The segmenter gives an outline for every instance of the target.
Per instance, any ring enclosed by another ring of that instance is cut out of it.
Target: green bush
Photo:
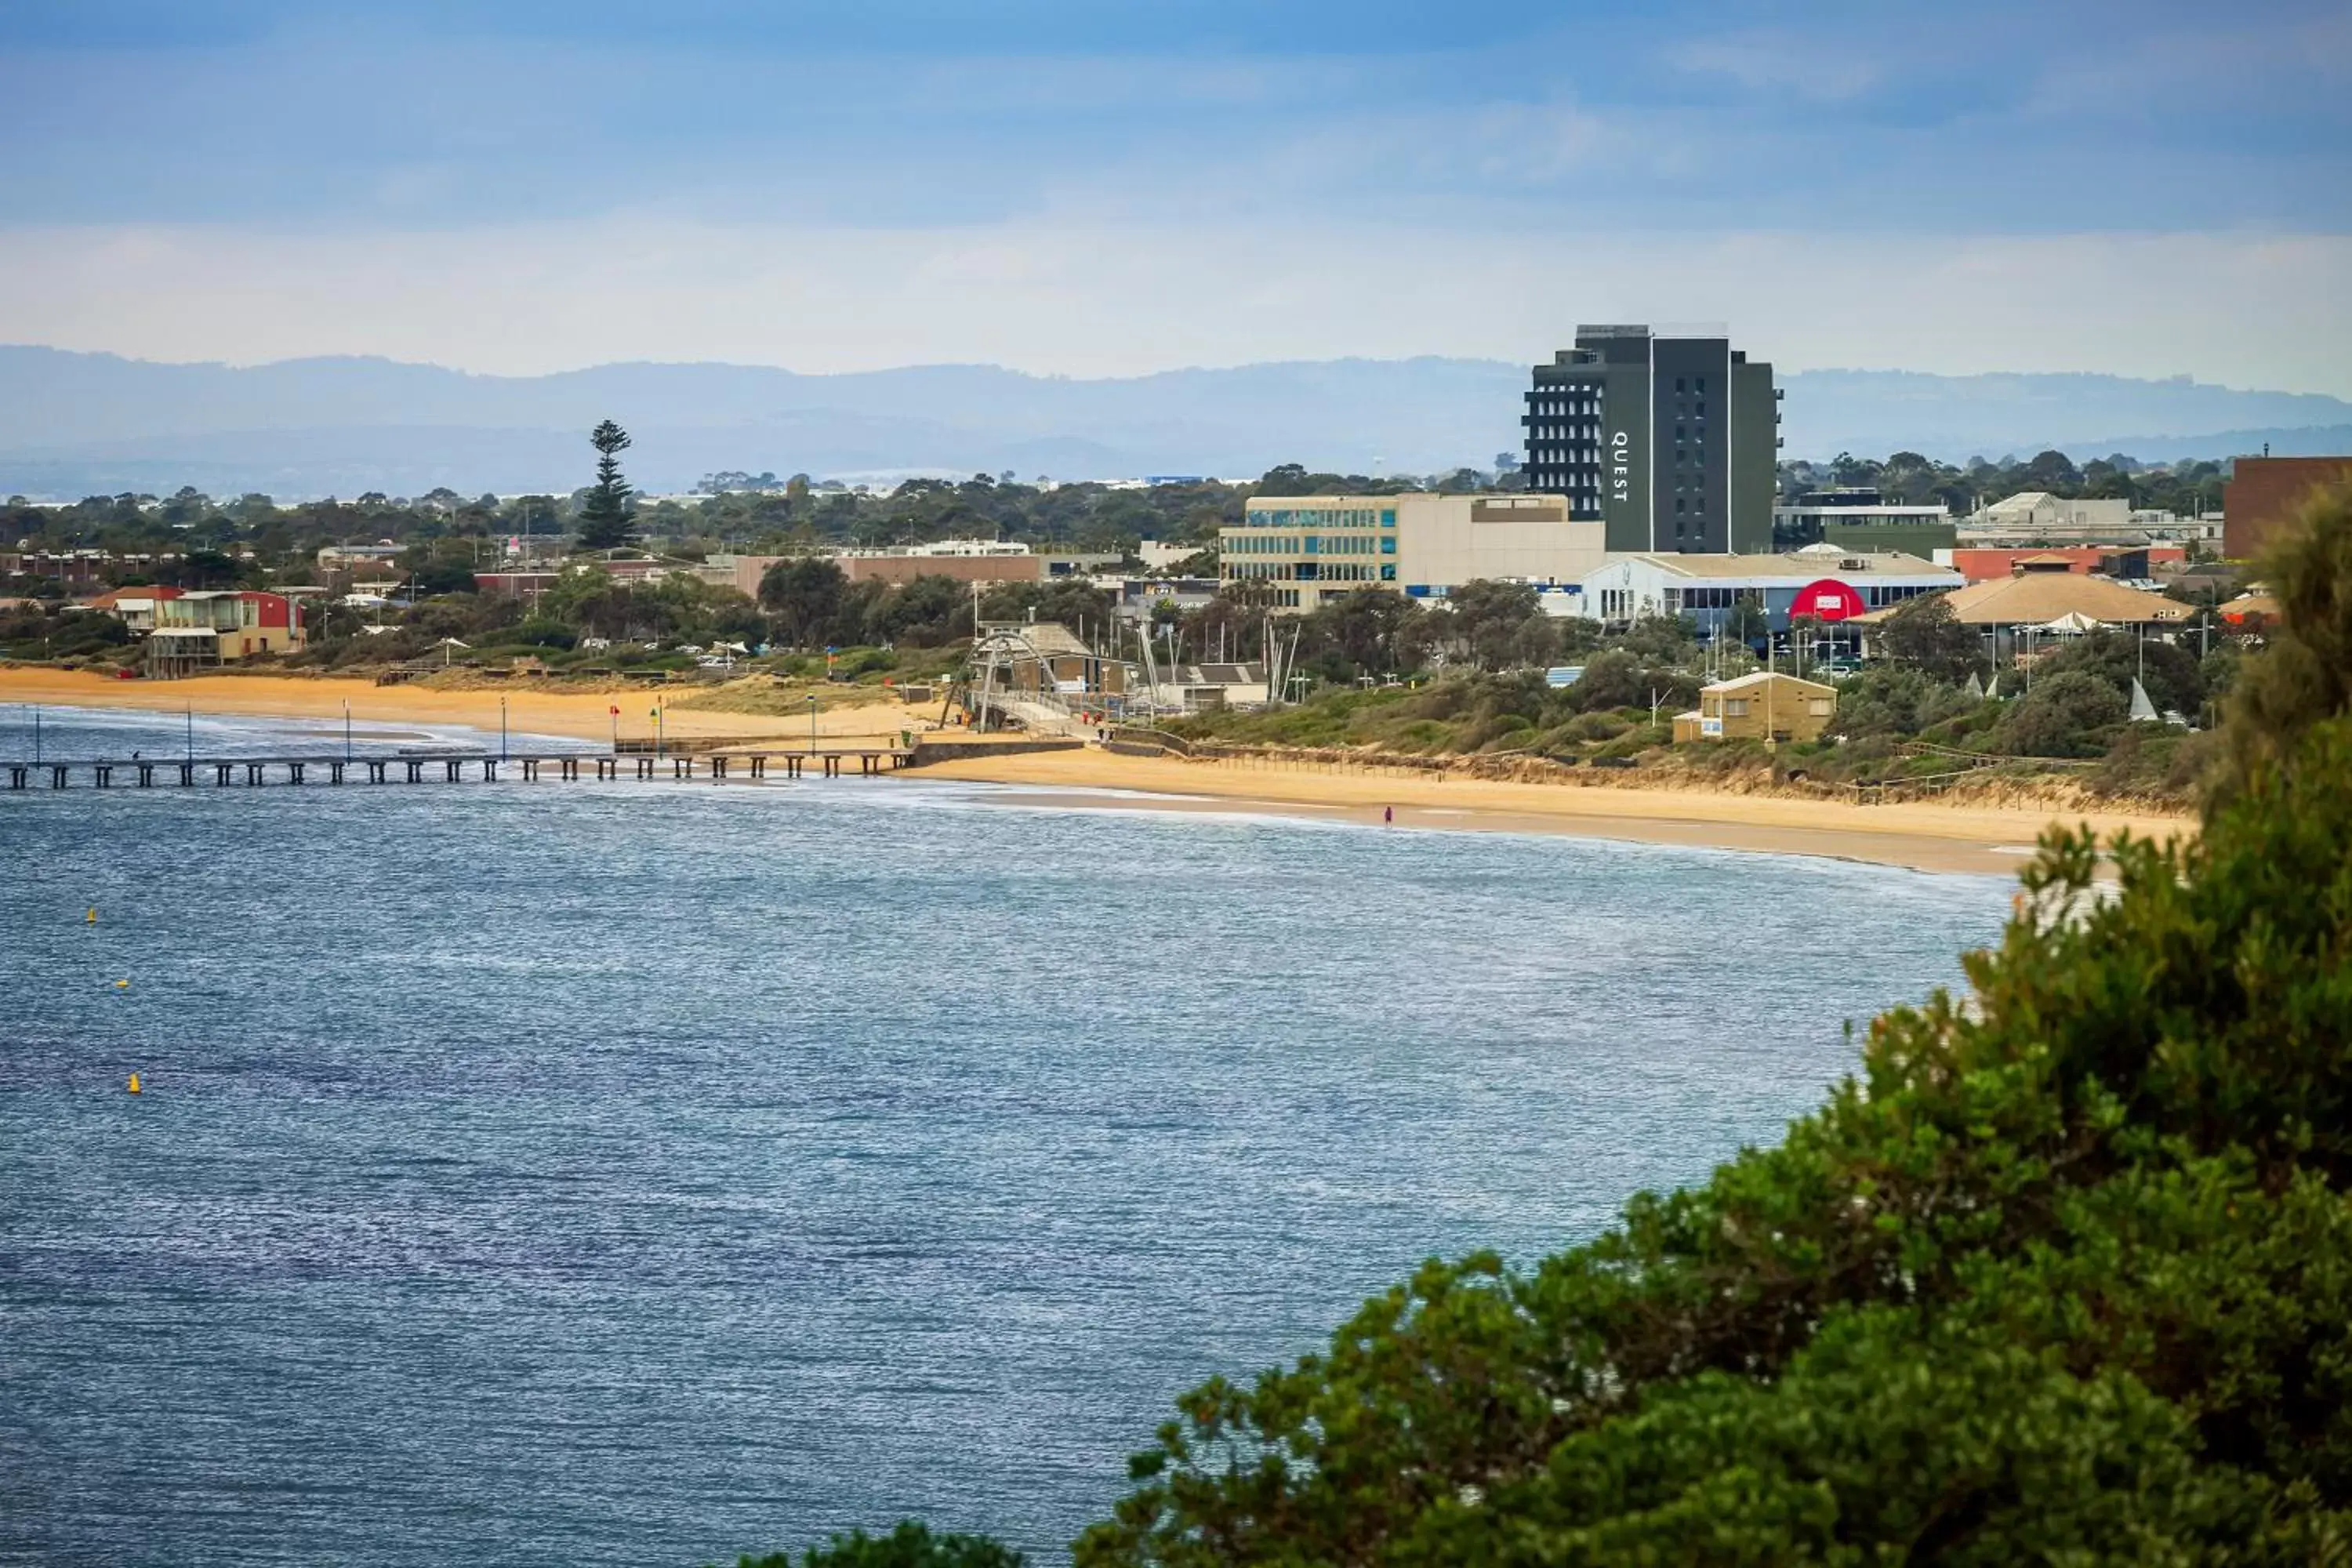
[[[2127,700],[2106,679],[2085,670],[2068,670],[2036,680],[2031,692],[2012,706],[1993,734],[1998,750],[2012,755],[2066,758],[2096,755],[2103,748],[2101,731],[2127,720]]]
[[[1701,1188],[1633,1199],[1619,1229],[1518,1272],[1489,1255],[1436,1263],[1366,1306],[1321,1354],[1245,1386],[1217,1378],[1192,1393],[1132,1468],[1138,1488],[1080,1542],[1080,1564],[1278,1563],[2309,1562],[2352,1550],[2352,720],[2315,732],[2292,768],[2263,770],[2190,847],[2116,845],[2117,895],[2092,896],[2099,852],[2087,835],[2051,832],[2000,950],[1967,959],[1974,997],[1894,1010],[1872,1025],[1862,1071],[1775,1149],[1745,1152]]]
[[[828,1545],[810,1548],[802,1559],[802,1568],[1024,1568],[1024,1555],[986,1537],[960,1534],[933,1535],[924,1525],[905,1521],[886,1536],[869,1537],[862,1531],[833,1537]],[[789,1551],[757,1557],[740,1557],[736,1568],[794,1568]]]

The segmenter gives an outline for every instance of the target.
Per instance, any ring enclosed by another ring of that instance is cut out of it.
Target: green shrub
[[[1519,1271],[1486,1254],[1424,1268],[1368,1305],[1318,1354],[1246,1385],[1213,1378],[1131,1464],[1135,1489],[1078,1544],[1080,1568],[1140,1563],[2343,1563],[2352,1555],[2352,720],[2336,717],[2273,764],[2252,764],[2239,795],[2186,847],[2117,842],[2116,895],[2093,896],[2100,850],[2087,833],[2049,832],[2000,949],[1966,959],[1973,995],[1893,1010],[1872,1024],[1861,1071],[1774,1149],[1747,1151],[1699,1188],[1632,1199],[1616,1230]]]

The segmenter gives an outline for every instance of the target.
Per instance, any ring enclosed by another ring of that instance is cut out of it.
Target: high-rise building
[[[1662,335],[1644,325],[1587,325],[1579,327],[1574,349],[1560,351],[1552,363],[1534,366],[1526,415],[1528,489],[1569,496],[1575,519],[1602,521],[1610,552],[1762,553],[1771,550],[1778,448],[1778,397],[1769,363],[1751,363],[1724,337]]]

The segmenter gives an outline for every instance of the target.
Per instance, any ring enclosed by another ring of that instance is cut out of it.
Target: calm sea
[[[1185,1387],[1314,1349],[1353,1306],[1426,1258],[1490,1245],[1522,1261],[1594,1233],[1633,1189],[1685,1182],[1807,1109],[1853,1058],[1843,1024],[1958,979],[1957,953],[1996,936],[2007,885],[1828,862],[1576,840],[1041,805],[1016,791],[893,778],[779,785],[499,784],[0,794],[0,1561],[34,1564],[693,1564],[907,1516],[998,1532],[1051,1559],[1121,1491],[1124,1463]],[[50,710],[41,743],[53,755],[177,754],[183,721]],[[331,749],[341,729],[197,720],[198,752]],[[19,710],[0,710],[0,757],[30,748]]]

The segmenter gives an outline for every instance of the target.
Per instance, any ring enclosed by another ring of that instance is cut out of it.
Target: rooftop
[[[1628,560],[1647,562],[1672,574],[1694,578],[1780,578],[1806,583],[1829,573],[1887,575],[1925,575],[1956,582],[1958,574],[1928,560],[1898,552],[1853,552],[1810,547],[1793,554],[1717,555],[1638,552],[1611,557],[1612,561]]]
[[[1834,694],[1834,688],[1781,672],[1769,670],[1753,672],[1748,675],[1709,684],[1701,689],[1709,692],[1725,692],[1755,688],[1767,684],[1792,685],[1826,695]]]
[[[2192,608],[2152,592],[2131,588],[2106,579],[2067,573],[2034,573],[1997,578],[1952,592],[1944,598],[1960,623],[1976,626],[2042,625],[2072,614],[2107,625],[2166,623],[2187,619],[2195,614]],[[1861,619],[1879,622],[1892,612],[1881,610]]]

